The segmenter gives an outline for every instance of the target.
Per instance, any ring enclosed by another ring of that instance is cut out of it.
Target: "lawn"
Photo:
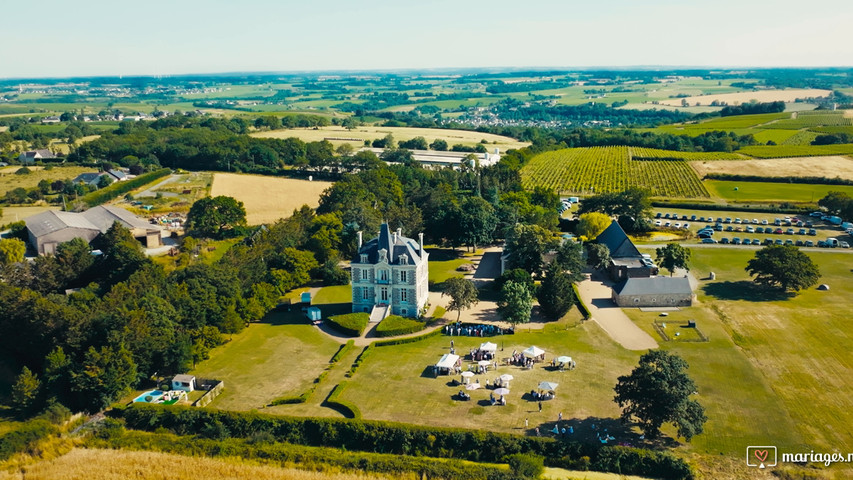
[[[295,309],[290,312],[272,312],[260,323],[250,325],[242,332],[232,336],[229,342],[213,351],[210,359],[199,364],[191,373],[199,377],[224,380],[226,390],[210,405],[219,409],[246,410],[262,408],[274,398],[288,394],[298,395],[306,390],[339,348],[339,343],[318,331],[316,327],[309,324],[301,312]]]
[[[456,270],[463,264],[470,263],[470,259],[463,257],[464,249],[457,250],[442,248],[429,248],[425,250],[429,253],[429,282],[433,285],[438,285],[453,277],[462,277],[464,273]]]
[[[841,191],[853,196],[853,186],[824,185],[816,184],[803,184],[756,182],[705,180],[704,185],[713,196],[733,202],[744,203],[777,202],[804,203],[814,203],[831,191]]]

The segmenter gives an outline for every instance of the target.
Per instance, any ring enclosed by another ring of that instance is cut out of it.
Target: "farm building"
[[[414,160],[425,166],[434,166],[441,167],[450,166],[454,168],[459,168],[466,157],[472,154],[471,152],[440,151],[425,150],[410,150]],[[490,166],[498,163],[501,157],[499,148],[495,148],[493,153],[473,153],[477,158],[479,165],[482,167]],[[361,150],[373,151],[379,157],[386,149],[381,148],[365,148]]]
[[[81,213],[52,211],[47,211],[24,219],[27,227],[30,243],[36,250],[39,255],[54,254],[58,244],[77,238],[82,238],[90,243],[98,234],[106,232],[114,222],[118,222],[130,230],[133,236],[148,248],[160,246],[161,236],[161,228],[140,219],[122,208],[107,206],[98,206]]]
[[[614,285],[612,293],[612,300],[620,307],[661,307],[692,306],[693,294],[688,277],[656,277],[646,278],[630,277]]]
[[[28,151],[23,152],[19,155],[18,160],[23,164],[28,163],[32,163],[38,160],[49,159],[53,159],[57,158],[55,154],[49,150],[45,149],[38,149],[40,150]]]
[[[352,312],[371,312],[371,322],[377,322],[391,314],[407,317],[418,317],[427,303],[428,291],[428,254],[423,247],[423,233],[419,242],[403,236],[400,229],[392,233],[387,224],[381,224],[379,236],[362,245],[362,233],[358,231],[358,252],[352,260]]]
[[[101,177],[105,176],[109,177],[112,182],[128,180],[128,176],[124,172],[117,170],[112,170],[105,172],[99,172],[83,173],[79,175],[72,180],[72,183],[76,184],[81,183],[96,186],[99,184]]]
[[[649,277],[658,274],[659,268],[647,257],[642,255],[637,249],[619,224],[614,220],[609,227],[596,238],[597,242],[608,247],[611,259],[608,268],[608,272],[614,281],[620,281],[628,278],[641,277]]]
[[[172,384],[172,390],[182,390],[188,392],[193,392],[196,388],[196,380],[195,376],[184,374],[178,374],[173,377]]]

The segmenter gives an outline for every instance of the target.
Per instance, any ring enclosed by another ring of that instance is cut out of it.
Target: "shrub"
[[[519,478],[534,479],[540,477],[544,471],[544,459],[540,456],[524,454],[515,454],[507,457],[506,461],[509,465],[512,472]]]
[[[27,175],[31,173],[31,171],[30,169],[26,167],[22,167],[15,171],[15,174],[18,175]]]
[[[422,330],[425,325],[424,323],[416,320],[395,315],[390,315],[384,319],[377,325],[376,330],[377,335],[381,337],[386,337],[402,335],[413,333]]]
[[[372,345],[368,345],[363,349],[362,353],[358,356],[348,372],[344,375],[349,378],[353,376],[356,371],[361,364],[369,355],[372,350]]]
[[[378,341],[374,342],[373,346],[379,347],[397,345],[417,342],[431,337],[441,335],[443,331],[439,328],[423,335],[418,336],[387,340]]]
[[[79,199],[89,207],[93,207],[101,204],[118,197],[164,176],[171,174],[171,169],[167,168],[163,168],[137,177],[131,180],[116,182],[109,186],[88,194]]]
[[[573,284],[572,287],[576,299],[576,303],[583,316],[585,320],[591,319],[591,313],[589,309],[584,302],[581,297],[578,289],[577,284]]]
[[[349,340],[343,345],[342,345],[338,351],[330,360],[329,364],[334,364],[338,362],[346,353],[354,347],[354,340]]]
[[[35,419],[27,422],[17,429],[6,434],[0,437],[0,462],[4,461],[12,457],[14,454],[24,452],[29,453],[36,450],[38,442],[57,432],[57,428],[48,421],[44,419]]]
[[[333,316],[328,318],[330,325],[337,330],[346,335],[358,337],[362,335],[369,322],[369,314],[360,312],[359,313],[355,313]]]
[[[348,382],[343,381],[335,386],[327,398],[326,403],[331,407],[337,410],[347,418],[357,419],[361,419],[361,413],[357,406],[349,402],[348,402],[337,399],[342,393]]]

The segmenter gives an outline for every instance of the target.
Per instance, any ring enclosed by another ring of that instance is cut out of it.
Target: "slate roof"
[[[93,182],[97,180],[103,173],[97,172],[93,172],[91,173],[83,173],[79,175],[72,180],[73,183],[84,183],[88,184]]]
[[[597,242],[605,245],[609,248],[611,258],[630,257],[641,257],[640,253],[628,237],[621,227],[616,221],[612,221],[610,226],[596,238]]]
[[[55,211],[51,210],[29,217],[25,220],[27,227],[36,238],[67,228],[78,228],[105,232],[112,226],[114,222],[118,221],[128,228],[150,230],[159,228],[140,219],[126,210],[118,207],[104,206],[99,206],[81,213]]]
[[[686,277],[669,277],[657,276],[659,277],[639,278],[629,278],[615,285],[613,288],[617,295],[641,295],[664,294],[687,294],[692,295],[692,291],[689,281]]]
[[[405,253],[408,257],[408,264],[415,265],[419,264],[422,260],[419,253],[421,248],[416,240],[398,234],[395,241],[394,236],[386,223],[383,223],[380,228],[379,236],[363,244],[361,248],[352,260],[355,263],[360,263],[360,257],[363,253],[368,255],[368,263],[375,264],[379,262],[379,250],[384,249],[388,252],[387,260],[392,264],[399,264],[399,256]]]
[[[40,149],[33,151],[27,151],[21,154],[27,158],[36,158],[36,154],[41,158],[58,158],[50,150],[46,149]]]

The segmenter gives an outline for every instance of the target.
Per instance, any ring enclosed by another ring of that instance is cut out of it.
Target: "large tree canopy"
[[[187,220],[188,228],[192,231],[206,237],[220,237],[227,231],[246,224],[246,212],[243,204],[232,197],[224,196],[202,198],[195,202],[188,213]]]
[[[645,435],[654,438],[659,435],[661,426],[665,423],[671,423],[676,426],[678,435],[689,441],[696,435],[702,433],[705,421],[704,408],[696,401],[689,398],[696,390],[696,386],[686,372],[688,364],[679,356],[660,350],[653,350],[640,357],[639,365],[628,376],[620,376],[614,389],[616,393],[614,400],[622,410],[621,416],[623,423],[629,423],[636,419]]]
[[[463,278],[453,277],[444,282],[444,289],[441,296],[450,296],[451,300],[446,308],[451,311],[455,310],[458,312],[457,317],[457,322],[461,314],[461,310],[470,308],[478,303],[478,290],[472,281]]]
[[[757,251],[754,259],[749,260],[745,269],[750,275],[755,277],[753,282],[768,287],[778,287],[785,291],[790,290],[798,291],[816,284],[821,276],[817,266],[812,262],[811,258],[794,246],[790,245],[772,245]]]
[[[689,271],[689,267],[688,263],[690,259],[691,254],[690,250],[676,243],[671,243],[663,247],[656,249],[656,260],[660,265],[668,270],[671,276],[676,268],[682,268]]]

